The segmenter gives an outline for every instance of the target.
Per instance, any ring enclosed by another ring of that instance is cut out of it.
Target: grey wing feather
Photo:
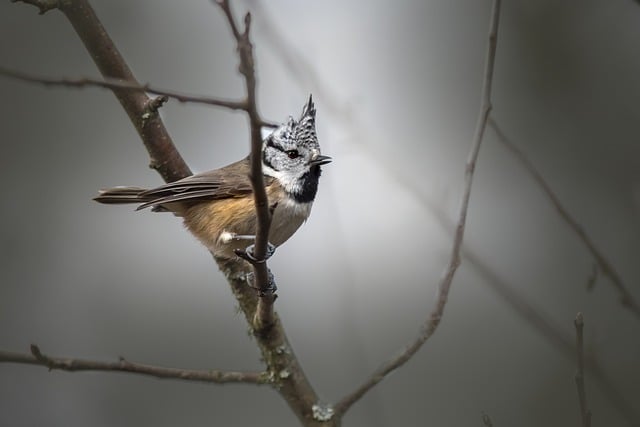
[[[247,158],[222,168],[198,174],[145,191],[138,196],[145,202],[139,206],[137,210],[149,207],[155,207],[165,204],[177,202],[190,202],[195,203],[212,200],[237,197],[251,193],[252,189],[248,175],[249,171]]]

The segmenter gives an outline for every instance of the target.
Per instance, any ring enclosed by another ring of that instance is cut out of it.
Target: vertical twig
[[[482,416],[482,420],[485,427],[493,427],[493,424],[491,419],[489,415],[485,413],[483,413]]]
[[[239,71],[244,78],[246,90],[246,111],[250,121],[251,139],[251,167],[250,178],[254,196],[257,218],[255,243],[253,256],[259,262],[252,262],[256,286],[259,290],[260,296],[254,318],[252,322],[254,329],[261,330],[271,327],[274,322],[274,315],[273,306],[276,296],[273,292],[268,269],[265,261],[271,217],[264,181],[262,169],[262,147],[261,126],[263,122],[257,110],[256,82],[254,65],[253,48],[250,39],[251,17],[250,13],[246,13],[244,19],[244,31],[240,31],[234,19],[228,0],[215,0],[226,16],[235,39],[240,60]]]
[[[581,421],[583,427],[591,427],[591,413],[587,406],[584,376],[584,351],[583,334],[584,322],[582,313],[578,312],[574,321],[576,332],[576,343],[577,365],[577,371],[575,375],[575,379],[579,400],[580,407]]]

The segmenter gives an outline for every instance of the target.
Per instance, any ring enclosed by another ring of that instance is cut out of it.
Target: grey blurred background
[[[366,378],[371,371],[414,336],[435,301],[435,288],[451,247],[450,229],[443,228],[432,206],[453,217],[461,193],[465,161],[477,115],[491,1],[472,0],[310,2],[254,0],[234,3],[235,11],[253,10],[260,111],[276,122],[297,114],[311,91],[318,107],[318,131],[324,153],[335,158],[326,168],[311,219],[269,262],[279,283],[278,309],[302,365],[325,402],[334,402]],[[26,352],[36,342],[46,354],[113,361],[120,355],[134,361],[185,368],[260,369],[259,355],[228,287],[206,251],[172,216],[94,204],[91,199],[99,188],[117,185],[155,186],[161,183],[128,119],[111,93],[97,89],[50,89],[0,78],[0,163],[0,349]],[[593,291],[586,290],[594,261],[531,178],[488,130],[480,153],[465,242],[476,263],[465,259],[456,277],[441,327],[414,359],[354,406],[344,421],[347,426],[478,426],[485,411],[497,426],[579,425],[578,404],[574,383],[573,320],[577,311],[585,313],[587,350],[601,369],[587,374],[587,392],[595,426],[640,426],[640,321],[622,308],[611,282],[599,275]],[[494,119],[539,168],[563,202],[616,267],[636,298],[640,298],[640,83],[640,6],[630,0],[540,1],[504,1],[494,80]],[[290,426],[298,423],[279,396],[267,388],[194,384],[121,374],[48,372],[42,367],[0,364],[0,426]],[[243,94],[234,49],[224,17],[210,2],[94,0],[97,13],[140,81],[175,90],[235,98]],[[64,15],[54,11],[40,17],[31,5],[0,3],[0,65],[53,77],[99,76]],[[248,126],[243,114],[171,101],[162,110],[163,119],[192,170],[201,171],[228,164],[248,153]],[[556,334],[555,340],[495,288],[499,282],[532,308]]]

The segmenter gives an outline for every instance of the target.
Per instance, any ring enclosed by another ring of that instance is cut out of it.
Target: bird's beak
[[[332,158],[328,156],[323,155],[319,155],[315,157],[308,163],[311,165],[323,165],[331,162]]]

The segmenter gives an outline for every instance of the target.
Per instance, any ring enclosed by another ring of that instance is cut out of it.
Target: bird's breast
[[[269,237],[271,243],[278,246],[288,240],[306,220],[309,217],[312,205],[312,202],[302,203],[297,202],[286,195],[277,204],[273,212],[272,220]]]

